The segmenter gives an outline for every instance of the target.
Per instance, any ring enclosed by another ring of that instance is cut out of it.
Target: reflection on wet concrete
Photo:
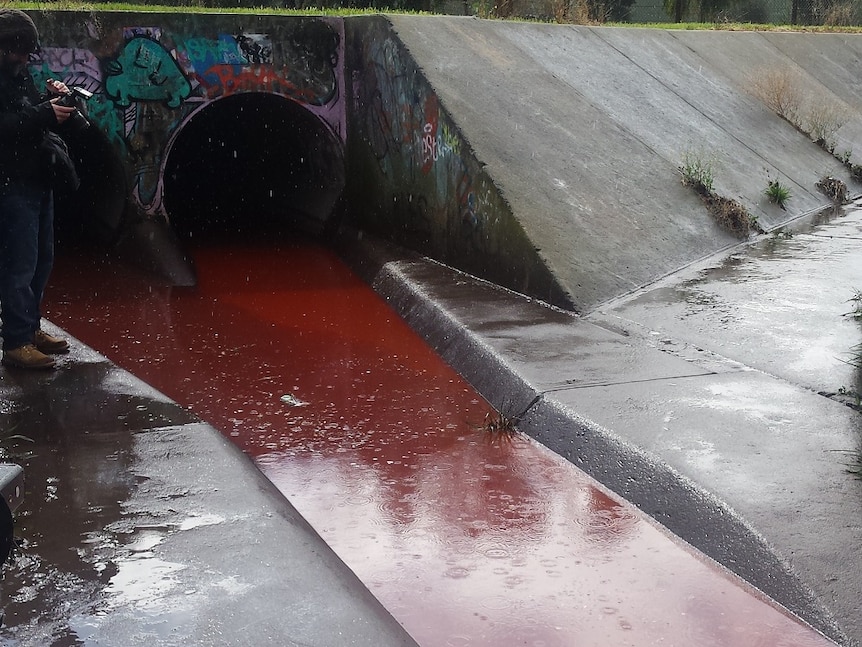
[[[851,300],[862,285],[862,265],[856,262],[862,231],[862,208],[852,207],[845,211],[821,217],[816,225],[793,233],[779,234],[760,241],[713,265],[674,276],[665,287],[653,288],[619,306],[606,309],[606,315],[619,321],[635,322],[653,333],[657,344],[667,337],[699,344],[709,339],[708,349],[723,356],[818,391],[834,393],[840,390],[860,391],[860,372],[848,361],[853,358],[852,347],[862,342],[862,328],[857,320],[847,316],[853,309]]]
[[[703,557],[679,544],[564,460],[525,437],[490,436],[480,428],[488,406],[329,252],[302,243],[205,249],[195,252],[202,283],[195,289],[158,288],[118,268],[106,269],[82,256],[60,259],[50,295],[49,318],[223,431],[249,455],[421,645],[642,645],[661,644],[758,646],[825,645],[829,642],[747,589]],[[69,402],[43,423],[36,447],[52,456],[34,482],[45,482],[44,504],[30,509],[22,531],[35,548],[50,540],[47,526],[57,519],[80,526],[82,540],[111,544],[118,503],[128,496],[127,450],[114,448],[110,457],[94,452],[91,473],[64,474],[64,451],[84,451],[99,438],[98,413],[92,435],[84,440],[63,437],[60,421],[75,405]],[[32,568],[44,581],[16,583],[17,626],[50,623],[56,614],[58,644],[74,644],[73,631],[63,624],[81,594],[101,590],[126,598],[171,579],[172,563],[143,564],[79,563],[74,550],[52,547],[52,566]],[[55,397],[54,385],[75,362],[70,357],[54,377],[35,377],[34,397]],[[95,477],[117,483],[107,501],[89,501],[86,481]],[[124,549],[144,551],[160,534],[139,531]],[[137,410],[136,403],[117,401],[116,420]],[[27,610],[28,596],[36,589],[44,597]],[[106,396],[106,420],[114,402]]]
[[[27,492],[16,517],[16,533],[22,543],[17,555],[4,569],[2,606],[5,613],[5,628],[0,635],[4,645],[80,645],[72,618],[91,609],[119,571],[116,550],[122,536],[111,529],[124,516],[123,505],[136,483],[133,471],[133,432],[160,427],[171,421],[191,421],[191,416],[163,399],[128,394],[123,387],[122,377],[107,363],[77,351],[64,360],[66,365],[58,371],[31,373],[4,369],[0,386],[3,401],[14,405],[0,417],[0,433],[4,458],[24,466]],[[81,398],[82,388],[100,394],[95,398]]]

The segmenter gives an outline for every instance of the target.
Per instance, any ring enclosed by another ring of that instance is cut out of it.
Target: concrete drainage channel
[[[257,465],[419,644],[439,644],[442,639],[473,645],[519,644],[529,639],[564,645],[578,637],[602,646],[610,640],[655,642],[662,636],[697,636],[698,644],[726,645],[726,630],[742,641],[824,645],[829,642],[680,542],[670,538],[628,504],[524,435],[490,437],[480,426],[484,404],[394,316],[379,316],[389,310],[360,294],[372,292],[337,269],[329,252],[320,264],[294,246],[276,255],[293,282],[260,283],[274,268],[260,247],[196,251],[203,282],[196,290],[159,289],[142,279],[77,258],[61,260],[50,315],[181,403],[213,420]],[[271,588],[306,548],[325,554],[303,537],[302,522],[252,493],[271,492],[251,473],[226,468],[235,455],[206,434],[194,418],[107,364],[78,346],[53,376],[23,376],[44,383],[16,406],[21,420],[47,407],[32,431],[50,448],[52,421],[61,421],[60,438],[77,439],[78,452],[54,451],[46,485],[55,494],[32,504],[43,511],[23,518],[22,533],[82,488],[80,463],[100,465],[106,451],[110,473],[92,481],[91,501],[118,500],[63,539],[60,553],[75,545],[82,564],[100,574],[87,585],[55,559],[44,539],[34,536],[25,556],[44,558],[13,576],[78,581],[57,599],[55,587],[36,587],[34,598],[13,600],[19,611],[45,601],[58,634],[86,636],[156,635],[161,644],[203,644],[215,629],[227,644],[239,644],[233,621],[261,594],[267,600],[243,631],[274,637],[304,635],[308,644],[333,644],[330,603],[314,603],[334,582],[313,579],[315,563],[291,570],[289,595]],[[484,321],[484,332],[507,336],[506,326],[527,313],[534,333],[564,314],[540,306],[546,319],[538,321],[529,302],[428,263],[401,261],[386,266],[411,277],[398,285],[424,293],[423,307],[440,302],[451,314],[454,299]],[[571,420],[548,421],[549,406],[540,403],[524,417],[529,429],[542,427],[566,434]],[[389,624],[350,605],[343,610],[366,619],[348,644],[359,644]],[[293,324],[323,307],[324,328],[304,327],[298,344]],[[316,329],[329,350],[343,347],[330,332],[341,329],[347,337],[343,356],[323,357]],[[282,599],[305,610],[299,615],[266,612]],[[223,618],[213,615],[227,590],[239,595]],[[433,328],[458,346],[464,335],[450,324]],[[336,315],[333,287],[340,286],[341,301],[362,307]],[[13,628],[16,635],[44,635],[36,613],[34,626]],[[367,590],[336,587],[362,607]],[[110,403],[95,425],[87,401]],[[193,608],[207,609],[207,627],[187,620]],[[68,394],[65,403],[41,397],[52,388]],[[478,361],[491,383],[498,362]],[[239,572],[245,559],[257,559],[251,576]],[[583,422],[578,429],[592,443],[599,437]],[[300,534],[278,530],[286,517]],[[92,295],[93,276],[103,276],[98,295]],[[213,538],[228,530],[232,541],[222,545]],[[231,484],[218,485],[219,472],[233,475]],[[147,566],[149,578],[134,577],[135,568]],[[252,519],[235,509],[253,503]],[[266,291],[248,291],[246,279]],[[298,541],[293,561],[283,560]],[[395,395],[380,388],[391,381]]]
[[[849,35],[748,34],[722,34],[504,24],[468,19],[369,16],[346,20],[255,16],[238,26],[236,16],[57,12],[37,15],[44,45],[33,74],[78,82],[90,88],[94,139],[79,146],[87,202],[60,201],[88,218],[89,234],[129,259],[157,268],[180,285],[193,285],[195,275],[178,240],[209,218],[207,211],[183,222],[178,210],[192,209],[203,191],[210,211],[226,202],[264,214],[269,231],[296,226],[331,233],[341,225],[374,232],[465,272],[588,316],[578,318],[424,260],[406,260],[373,250],[357,267],[434,348],[498,408],[524,414],[522,427],[837,640],[862,637],[857,611],[862,585],[847,546],[859,546],[859,485],[828,452],[851,450],[858,441],[856,412],[816,395],[809,386],[730,351],[735,339],[698,338],[665,323],[651,306],[655,292],[612,306],[610,300],[739,242],[713,222],[678,177],[680,156],[689,141],[706,141],[726,164],[718,181],[724,193],[738,195],[767,230],[824,206],[824,196],[815,189],[825,174],[842,178],[854,193],[859,187],[844,164],[767,110],[745,88],[767,65],[796,70],[800,89],[838,105],[857,105],[856,86],[844,77],[855,64],[858,41]],[[780,170],[793,195],[786,212],[762,201],[761,169]],[[289,143],[294,155],[257,154],[270,131]],[[840,147],[859,149],[859,117],[854,114],[840,133]],[[220,176],[196,161],[198,147],[219,161]],[[254,119],[225,135],[231,119],[248,112]],[[252,166],[231,161],[250,154],[271,163]],[[264,227],[215,218],[219,222],[255,232]],[[760,342],[778,350],[785,341],[761,335]],[[290,170],[288,181],[278,184],[280,167]],[[167,81],[153,86],[146,70]],[[319,188],[306,197],[297,185]],[[279,205],[296,201],[295,214]]]

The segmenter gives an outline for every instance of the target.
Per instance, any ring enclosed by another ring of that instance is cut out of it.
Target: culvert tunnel
[[[163,173],[165,209],[171,226],[181,241],[193,239],[262,233],[288,235],[292,232],[318,234],[328,222],[346,182],[343,145],[319,118],[296,102],[274,94],[249,93],[230,96],[207,104],[191,117],[179,131],[168,149]]]

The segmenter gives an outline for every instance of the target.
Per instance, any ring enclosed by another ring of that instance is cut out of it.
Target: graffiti
[[[474,230],[479,226],[478,203],[472,184],[472,179],[471,175],[466,167],[463,165],[456,185],[456,196],[459,212],[460,222],[470,230]]]
[[[123,29],[123,37],[125,41],[128,41],[138,37],[141,37],[156,41],[161,41],[162,31],[159,27],[144,27],[136,26],[134,27],[127,27]]]
[[[184,41],[181,48],[182,55],[188,62],[188,68],[191,73],[197,70],[205,70],[217,64],[240,64],[244,62],[241,54],[238,49],[234,38],[227,34],[221,34],[217,40],[205,38],[189,38]]]
[[[266,92],[280,94],[313,106],[322,106],[332,103],[337,96],[338,87],[336,70],[340,57],[341,36],[327,23],[317,20],[304,20],[290,33],[273,43],[271,35],[241,32],[237,35],[220,34],[217,40],[198,38],[184,40],[181,50],[188,61],[187,69],[203,89],[205,101],[243,92]]]
[[[353,91],[351,99],[357,127],[367,147],[369,158],[377,162],[373,172],[375,190],[369,193],[370,205],[389,205],[386,209],[377,211],[367,224],[389,232],[398,231],[404,242],[417,245],[425,253],[447,257],[479,250],[487,251],[499,242],[491,233],[494,221],[491,216],[501,205],[499,195],[482,170],[462,136],[439,102],[437,96],[396,39],[383,35],[362,42],[361,63],[352,76]]]
[[[280,94],[313,105],[323,105],[329,102],[334,91],[331,87],[321,88],[312,82],[302,85],[297,84],[286,67],[278,69],[270,65],[244,66],[231,65],[215,65],[199,77],[201,84],[205,89],[207,98],[212,99],[243,92],[266,92]]]
[[[324,22],[315,20],[301,23],[289,38],[289,47],[285,48],[283,55],[285,60],[296,70],[303,70],[306,76],[312,77],[331,76],[339,61],[339,48],[341,39],[338,33],[329,25]]]
[[[241,34],[235,37],[235,41],[245,60],[242,62],[256,64],[272,63],[272,45],[268,36],[260,34]]]
[[[53,74],[54,78],[62,78],[72,80],[74,85],[79,85],[94,92],[101,88],[102,82],[101,64],[91,51],[77,48],[66,48],[44,47],[39,51],[40,68]]]
[[[89,120],[100,128],[114,145],[121,147],[125,146],[121,116],[103,93],[102,71],[100,62],[91,51],[78,48],[43,47],[29,69],[37,87],[44,87],[46,81],[51,78],[61,80],[68,86],[79,86],[93,93],[93,97],[88,102],[86,107]]]
[[[369,108],[367,112],[368,132],[375,155],[383,170],[390,170],[391,154],[403,154],[408,156],[408,163],[405,170],[409,175],[425,164],[416,160],[423,160],[422,145],[428,133],[436,140],[436,117],[429,119],[425,117],[430,107],[426,105],[426,97],[415,84],[413,75],[403,68],[397,46],[390,38],[381,43],[375,42],[369,43],[368,68],[372,73],[366,74],[365,83]],[[432,134],[425,132],[425,125],[431,123]]]
[[[161,101],[171,108],[177,108],[191,93],[191,86],[171,54],[159,43],[147,37],[135,37],[126,44],[119,57],[108,64],[107,69],[108,78],[105,84],[106,94],[114,100],[117,106],[125,108],[133,101]]]
[[[456,134],[446,121],[440,124],[438,103],[436,95],[429,93],[425,105],[425,115],[426,121],[423,128],[422,147],[422,165],[421,170],[423,174],[427,174],[431,169],[433,165],[446,156],[457,155],[460,148],[459,140]]]
[[[272,64],[272,46],[268,36],[260,34],[242,34],[235,36],[228,34],[219,34],[218,39],[214,40],[205,38],[189,38],[182,43],[181,55],[188,63],[188,72],[205,71],[219,64],[229,65]]]

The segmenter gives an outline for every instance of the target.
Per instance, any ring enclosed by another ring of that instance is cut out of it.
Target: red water
[[[657,645],[751,647],[825,646],[831,643],[662,530],[570,464],[524,436],[500,437],[481,429],[488,405],[327,249],[302,243],[200,248],[194,254],[201,282],[193,289],[157,287],[131,272],[81,255],[60,256],[46,302],[46,317],[217,427],[245,451],[422,646],[634,646]]]

